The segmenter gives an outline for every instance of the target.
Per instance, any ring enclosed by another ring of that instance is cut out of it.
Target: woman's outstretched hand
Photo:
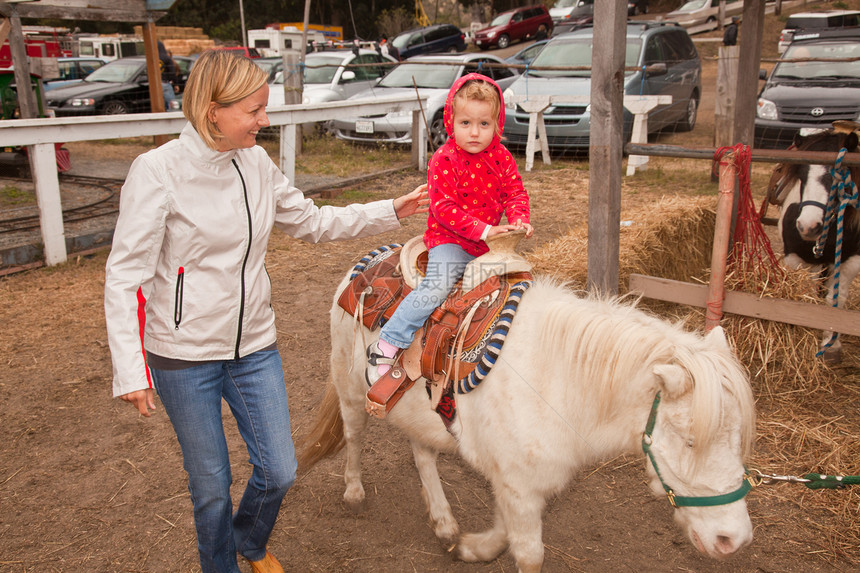
[[[138,410],[141,415],[148,417],[151,415],[149,410],[155,410],[154,393],[152,389],[145,389],[118,396],[123,400],[133,404]]]
[[[394,199],[394,207],[397,217],[400,219],[416,214],[428,212],[429,200],[427,189],[427,185],[424,183],[411,192]]]

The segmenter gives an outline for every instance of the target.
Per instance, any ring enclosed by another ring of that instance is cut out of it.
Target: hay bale
[[[716,200],[709,196],[665,196],[655,204],[622,213],[622,221],[631,221],[620,229],[619,274],[620,292],[626,292],[630,274],[641,274],[689,282],[707,284],[714,233]],[[776,392],[775,388],[806,392],[832,378],[832,372],[822,361],[813,359],[818,346],[818,333],[811,329],[734,315],[725,315],[722,323],[740,359],[748,368],[755,381],[768,392]],[[582,225],[555,241],[547,244],[528,256],[537,271],[584,288],[587,276],[587,225]],[[760,285],[757,276],[730,270],[725,289],[753,292],[763,297],[810,301],[817,301],[814,277],[803,271],[788,272],[784,280]],[[655,311],[686,323],[692,328],[702,328],[704,323],[704,309],[643,300],[644,305]],[[750,269],[753,265],[741,264],[739,268]]]
[[[644,274],[679,280],[689,280],[692,276],[700,277],[705,274],[710,263],[711,245],[713,238],[715,215],[713,207],[715,200],[711,197],[665,196],[648,208],[622,212],[622,226],[620,230],[619,277],[621,289],[625,291],[630,273]],[[534,251],[529,257],[537,272],[585,286],[587,273],[587,224],[583,224],[562,237]]]

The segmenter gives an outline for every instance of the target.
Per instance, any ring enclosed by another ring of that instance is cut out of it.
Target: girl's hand
[[[398,220],[415,214],[427,213],[429,209],[429,199],[427,191],[427,185],[424,183],[411,192],[394,199],[394,207]]]
[[[528,238],[532,236],[534,231],[533,227],[528,223],[523,223],[521,219],[518,219],[514,225],[516,229],[525,229],[526,233],[525,237]]]
[[[491,226],[487,234],[487,238],[494,236],[518,229],[515,225],[508,224],[506,225]]]

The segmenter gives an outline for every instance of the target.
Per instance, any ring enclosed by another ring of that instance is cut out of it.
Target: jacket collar
[[[192,155],[207,163],[216,164],[228,163],[237,155],[237,150],[232,150],[224,152],[214,150],[207,146],[189,121],[181,131],[179,139],[181,143],[191,151]]]

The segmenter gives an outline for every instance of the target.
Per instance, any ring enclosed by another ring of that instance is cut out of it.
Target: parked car
[[[637,70],[624,72],[624,95],[672,95],[672,104],[659,106],[648,114],[649,133],[670,126],[682,131],[691,130],[695,125],[701,90],[701,63],[697,52],[686,30],[674,23],[662,22],[628,22],[626,30],[626,67]],[[515,96],[547,96],[558,95],[591,96],[591,70],[537,70],[543,66],[579,67],[592,65],[593,27],[587,27],[552,39],[532,62],[529,74],[519,76],[505,92],[506,114],[504,132],[509,146],[525,146],[528,141],[529,114],[509,99]],[[567,149],[588,147],[590,138],[590,106],[586,103],[555,103],[545,110],[543,115],[550,148]],[[633,116],[625,110],[623,123],[624,139],[629,141],[632,131]]]
[[[546,8],[542,4],[515,9],[501,13],[492,20],[488,27],[479,30],[475,33],[474,44],[484,51],[495,45],[501,49],[507,48],[511,42],[533,38],[547,38],[553,29],[553,20]]]
[[[52,90],[46,94],[46,103],[49,110],[59,117],[66,116],[109,114],[141,113],[151,112],[151,106],[145,56],[136,56],[111,61],[93,72],[78,84]],[[174,99],[174,111],[180,108],[180,102]]]
[[[422,54],[446,52],[451,53],[462,52],[466,50],[465,35],[457,26],[446,24],[441,24],[408,30],[395,37],[391,42],[398,51],[401,61],[413,56]]]
[[[528,65],[540,52],[549,40],[541,40],[535,42],[519,51],[515,54],[505,59],[506,63],[518,65]]]
[[[557,0],[549,12],[555,26],[562,24],[575,23],[587,17],[589,22],[593,19],[594,5],[594,0]]]
[[[253,59],[260,58],[261,54],[255,48],[251,47],[251,48],[240,46],[223,46],[214,49],[222,50],[231,51],[249,58]]]
[[[784,53],[796,33],[813,33],[824,29],[860,26],[860,11],[838,10],[829,10],[820,12],[803,12],[790,15],[787,19],[778,41],[778,50],[780,54]]]
[[[712,29],[718,28],[719,8],[720,0],[689,0],[678,9],[668,13],[665,20],[676,22],[687,28],[707,25]],[[743,10],[743,0],[725,0],[725,17],[738,16],[742,14]]]
[[[283,60],[283,56],[274,56],[272,57],[263,57],[254,59],[254,63],[256,64],[268,74],[268,83],[270,83],[274,80],[275,76],[282,68]]]
[[[43,87],[46,92],[51,90],[80,82],[91,73],[107,63],[99,58],[81,57],[64,57],[58,59],[59,76],[52,78],[42,78]]]
[[[503,90],[511,84],[518,74],[504,66],[504,62],[494,55],[475,53],[453,55],[417,56],[396,66],[375,86],[348,99],[353,100],[408,94],[415,95],[416,87],[420,96],[428,96],[428,102],[423,111],[428,125],[433,148],[437,148],[445,143],[447,135],[442,118],[444,103],[450,88],[456,79],[470,72],[482,73],[495,80]],[[340,139],[356,142],[387,142],[407,144],[411,143],[412,112],[393,112],[379,115],[332,120],[331,127],[336,136]],[[500,67],[488,67],[488,63]]]
[[[860,55],[860,30],[836,29],[817,32],[814,37],[804,38],[797,35],[782,56],[783,60],[814,58],[821,58],[827,61],[781,61],[775,65],[759,95],[756,112],[754,146],[759,147],[786,147],[791,144],[797,131],[806,128],[828,129],[835,120],[860,120],[860,65],[855,61]],[[845,57],[848,61],[832,61]]]
[[[343,100],[374,85],[391,67],[385,64],[396,64],[395,58],[381,55],[376,50],[362,49],[357,55],[351,50],[342,50],[315,52],[306,55],[303,76],[303,98],[302,103],[307,104]],[[283,64],[275,67],[275,76],[269,87],[268,107],[285,105]]]

